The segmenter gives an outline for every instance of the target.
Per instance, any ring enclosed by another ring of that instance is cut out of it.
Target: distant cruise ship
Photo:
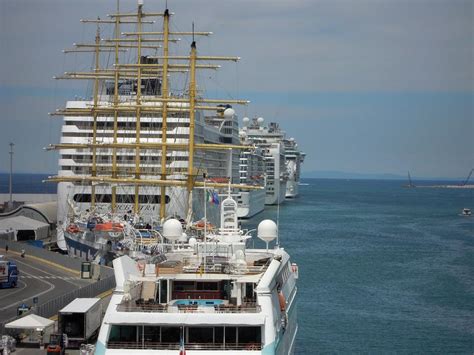
[[[255,147],[255,149],[249,150],[243,150],[240,155],[239,174],[240,172],[240,183],[247,185],[264,186],[265,182],[265,161],[264,150],[259,147]],[[250,218],[264,210],[265,204],[265,200],[266,192],[262,188],[261,190],[246,190],[240,191],[237,195],[238,208],[237,213],[239,218]],[[246,137],[246,133],[242,130],[240,134],[242,144],[247,145],[253,144]]]
[[[294,138],[290,138],[288,139],[284,139],[285,153],[286,166],[288,174],[288,179],[286,189],[286,198],[294,198],[298,196],[299,192],[299,184],[301,173],[301,165],[304,161],[306,154],[298,149],[298,146]]]
[[[242,131],[248,141],[263,149],[265,158],[266,192],[265,204],[269,205],[278,204],[284,201],[285,197],[290,198],[295,198],[298,194],[298,185],[300,178],[301,164],[304,160],[305,154],[298,149],[295,140],[292,138],[287,139],[284,131],[280,129],[278,124],[274,122],[270,122],[268,126],[264,126],[264,118],[255,118],[251,121],[247,118],[243,118],[243,124]]]

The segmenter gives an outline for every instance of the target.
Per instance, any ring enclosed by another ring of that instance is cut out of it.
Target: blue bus
[[[18,271],[16,263],[12,261],[3,260],[2,256],[0,256],[0,288],[7,288],[16,287],[18,283]]]

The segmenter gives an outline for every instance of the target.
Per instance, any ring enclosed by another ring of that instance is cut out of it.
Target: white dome
[[[243,130],[240,130],[239,133],[240,137],[245,138],[247,137],[247,132]]]
[[[182,226],[180,221],[176,219],[168,219],[163,225],[163,235],[166,239],[174,241],[178,240],[182,238],[183,232]]]
[[[191,247],[192,247],[197,243],[197,239],[193,237],[191,237],[188,242]]]
[[[186,233],[184,231],[179,239],[179,241],[184,243],[187,242],[188,238]]]
[[[258,237],[262,240],[266,242],[269,242],[277,238],[278,233],[278,229],[276,224],[273,220],[266,219],[259,223],[258,228]]]
[[[247,126],[249,124],[250,120],[248,117],[244,117],[242,120],[244,126]]]
[[[224,112],[225,119],[226,118],[232,118],[235,114],[235,110],[231,108],[227,108]]]
[[[263,125],[264,121],[264,118],[263,117],[259,117],[257,120],[257,122],[259,125]]]

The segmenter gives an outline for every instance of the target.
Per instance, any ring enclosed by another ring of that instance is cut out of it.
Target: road
[[[33,298],[38,296],[38,304],[41,304],[93,282],[90,280],[83,280],[78,277],[77,271],[69,271],[65,268],[52,263],[46,260],[26,256],[22,259],[19,254],[11,251],[5,254],[5,250],[0,248],[0,255],[4,255],[7,260],[15,260],[19,271],[19,280],[16,288],[4,289],[0,289],[0,323],[7,321],[16,316],[17,308],[20,304],[24,303],[29,306],[33,306]]]

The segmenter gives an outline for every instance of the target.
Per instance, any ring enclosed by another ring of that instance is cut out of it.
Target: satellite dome
[[[184,231],[179,239],[179,241],[184,243],[187,242],[188,238],[186,233]]]
[[[264,118],[263,117],[259,117],[257,120],[257,122],[260,126],[261,125],[264,123]]]
[[[225,109],[224,113],[224,117],[227,118],[232,118],[235,114],[235,110],[231,108],[226,108],[228,109]]]
[[[182,225],[180,221],[176,219],[168,219],[163,225],[163,236],[167,239],[173,241],[179,240],[182,237],[183,233]]]
[[[191,237],[188,242],[191,247],[193,247],[197,242],[196,238],[192,237]]]
[[[278,234],[278,229],[276,224],[273,220],[266,219],[261,222],[258,226],[258,237],[262,240],[268,243],[272,241],[277,238]]]
[[[247,126],[249,124],[250,120],[248,117],[244,117],[242,120],[244,126]]]

